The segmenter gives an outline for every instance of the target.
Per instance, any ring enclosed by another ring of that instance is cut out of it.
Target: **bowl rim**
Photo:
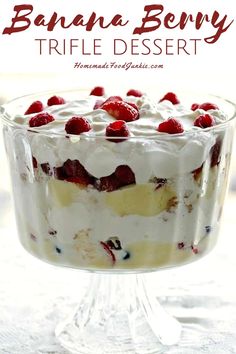
[[[89,92],[89,89],[83,88],[71,88],[73,89],[59,90],[53,90],[41,91],[23,95],[18,97],[16,97],[0,106],[0,114],[2,122],[11,127],[30,132],[48,136],[53,137],[65,137],[71,138],[75,140],[79,140],[83,138],[90,140],[98,139],[101,140],[108,140],[106,135],[86,134],[77,135],[64,133],[65,132],[57,132],[42,128],[36,130],[25,125],[23,125],[12,120],[7,108],[18,101],[30,98],[30,97],[39,96],[38,99],[40,99],[40,96],[50,95],[54,95],[67,94],[77,92]],[[199,132],[203,133],[212,132],[216,132],[225,128],[236,118],[236,103],[232,102],[232,101],[218,95],[212,94],[206,94],[207,97],[211,97],[220,100],[229,105],[233,108],[233,112],[232,116],[228,119],[217,125],[203,129],[199,128],[192,130],[184,131],[183,133],[173,134],[164,133],[158,132],[154,135],[145,135],[122,137],[117,136],[115,137],[111,137],[113,141],[122,139],[122,141],[129,140],[138,140],[142,139],[149,140],[153,140],[164,139],[171,140],[178,137],[182,137],[190,135],[198,134]],[[185,91],[181,90],[180,92],[184,95],[194,95],[194,92],[190,91]],[[200,93],[195,93],[196,95]],[[90,95],[88,93],[87,97]]]

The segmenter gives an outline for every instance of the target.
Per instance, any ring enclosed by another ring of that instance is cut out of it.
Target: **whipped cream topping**
[[[208,156],[211,148],[216,143],[216,135],[213,131],[206,131],[193,125],[194,120],[201,114],[205,114],[205,111],[198,109],[194,111],[185,107],[181,104],[174,105],[169,101],[164,101],[160,103],[151,100],[146,94],[138,98],[131,96],[125,97],[124,101],[136,103],[139,108],[140,116],[138,120],[127,123],[131,138],[120,143],[115,143],[102,138],[105,134],[106,126],[116,119],[101,109],[93,110],[94,104],[101,97],[90,96],[85,99],[73,100],[61,105],[47,107],[44,111],[53,115],[55,120],[49,124],[33,129],[38,132],[48,130],[52,135],[37,134],[27,131],[31,143],[32,153],[39,163],[48,163],[55,167],[61,166],[67,159],[78,159],[90,174],[97,178],[109,175],[120,165],[129,165],[135,174],[137,183],[145,183],[155,176],[161,178],[169,178],[192,171],[201,166]],[[90,123],[92,128],[89,132],[66,139],[65,124],[72,116],[84,116]],[[174,117],[179,120],[188,134],[182,134],[176,136],[157,132],[158,125],[170,117]],[[224,122],[227,118],[221,110],[211,110],[207,112],[214,117],[216,124]],[[14,121],[28,127],[29,119],[36,114],[30,115],[15,115]],[[53,135],[54,133],[63,133],[60,135]]]
[[[193,125],[194,120],[201,114],[207,114],[204,110],[198,109],[194,111],[185,107],[181,104],[173,105],[170,101],[166,100],[159,103],[154,101],[148,96],[145,94],[141,97],[127,96],[123,98],[124,101],[135,103],[139,108],[140,117],[137,121],[127,122],[131,136],[155,136],[162,133],[157,132],[157,128],[160,123],[171,117],[177,118],[182,124],[185,131],[202,129]],[[65,104],[46,107],[44,111],[54,116],[55,120],[46,126],[36,127],[35,130],[40,131],[45,129],[53,133],[61,133],[66,134],[65,129],[65,125],[68,120],[74,116],[81,116],[86,117],[92,127],[91,131],[82,134],[89,136],[93,135],[98,136],[105,136],[106,126],[115,120],[112,116],[102,109],[98,109],[94,110],[93,107],[98,99],[106,99],[102,97],[90,96],[85,99],[81,99],[72,101],[67,101]],[[226,120],[225,114],[219,110],[211,110],[206,112],[214,116],[216,124],[219,124]],[[30,115],[17,115],[13,118],[15,122],[28,126],[30,118],[36,114],[32,114]]]

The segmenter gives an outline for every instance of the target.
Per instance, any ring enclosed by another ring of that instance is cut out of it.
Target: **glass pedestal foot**
[[[180,340],[181,328],[180,323],[168,314],[162,307],[157,300],[151,286],[146,282],[145,275],[107,274],[92,274],[87,291],[81,303],[76,311],[71,318],[57,327],[56,331],[56,335],[61,345],[70,352],[76,354],[152,354],[163,353],[164,347],[176,344]]]

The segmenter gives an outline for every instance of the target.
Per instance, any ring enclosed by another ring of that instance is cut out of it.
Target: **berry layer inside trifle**
[[[230,148],[227,144],[226,133],[220,125],[228,118],[216,104],[208,102],[193,103],[191,107],[185,107],[174,93],[168,93],[162,98],[153,99],[137,90],[129,90],[125,96],[107,96],[103,87],[95,87],[88,96],[71,100],[65,96],[49,96],[47,102],[35,101],[24,107],[21,115],[17,114],[14,119],[20,128],[14,134],[13,145],[6,148],[14,150],[16,167],[12,166],[16,204],[17,220],[22,242],[25,248],[35,255],[52,263],[87,269],[136,269],[149,270],[190,262],[208,252],[215,245],[225,192]]]

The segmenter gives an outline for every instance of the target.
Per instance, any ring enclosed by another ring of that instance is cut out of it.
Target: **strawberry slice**
[[[125,102],[128,104],[132,107],[139,112],[139,108],[138,107],[135,103],[131,102]]]
[[[117,167],[115,171],[115,175],[122,184],[123,185],[127,185],[136,183],[135,182],[135,176],[131,168],[127,165],[121,165]]]
[[[122,120],[126,122],[129,122],[137,120],[139,118],[139,114],[137,110],[132,107],[127,103],[123,101],[109,101],[111,102],[106,102],[102,105],[102,109],[106,111],[113,117],[118,120]]]
[[[100,191],[107,192],[111,192],[120,188],[121,184],[119,180],[115,175],[114,173],[109,176],[102,177],[95,183],[95,187]]]
[[[104,100],[97,100],[95,103],[94,108],[93,106],[93,110],[95,110],[101,108],[101,107],[104,102]]]

